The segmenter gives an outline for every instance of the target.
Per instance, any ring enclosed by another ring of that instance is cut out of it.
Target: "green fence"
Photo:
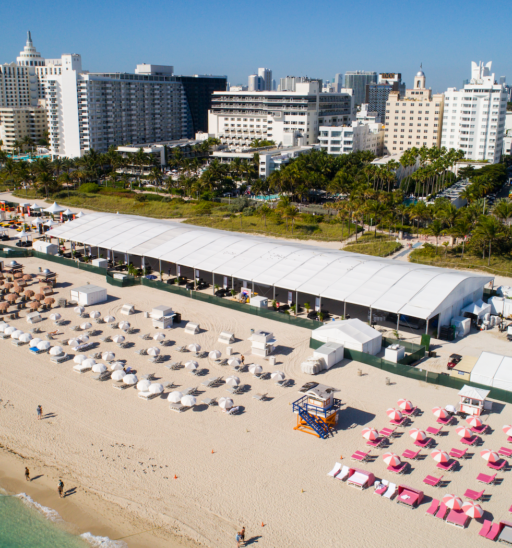
[[[114,278],[112,272],[108,271],[106,273],[106,282],[111,285],[117,287],[130,287],[141,284],[141,278],[135,277],[129,275],[125,275],[122,279],[118,279]]]
[[[72,259],[56,255],[52,255],[32,250],[31,254],[35,257],[52,262],[67,266],[84,270],[105,276],[108,269],[95,266],[87,263]]]
[[[5,258],[15,258],[28,257],[32,255],[32,250],[25,248],[19,248],[6,246],[2,245],[0,248],[0,257]]]

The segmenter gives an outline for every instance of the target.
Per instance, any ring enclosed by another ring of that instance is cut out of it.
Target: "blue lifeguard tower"
[[[305,385],[300,391],[304,395],[293,403],[293,411],[297,416],[297,425],[293,428],[316,436],[323,439],[327,438],[332,430],[336,429],[338,411],[341,405],[341,400],[334,397],[334,393],[337,389],[321,384],[312,382]]]

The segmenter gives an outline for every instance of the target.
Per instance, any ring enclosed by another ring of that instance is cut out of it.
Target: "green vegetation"
[[[373,256],[384,257],[388,256],[398,251],[402,248],[401,244],[388,236],[381,234],[366,233],[360,237],[358,243],[348,244],[342,248],[345,251],[349,251]]]
[[[251,142],[250,147],[254,148],[267,147],[275,146],[275,142],[271,140],[261,139],[255,139]]]

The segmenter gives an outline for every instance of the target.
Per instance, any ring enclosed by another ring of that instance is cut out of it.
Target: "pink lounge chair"
[[[487,539],[491,540],[495,540],[498,535],[500,532],[500,525],[498,524],[492,524],[492,526],[489,532],[486,536]]]
[[[467,452],[468,449],[467,448],[464,450],[459,450],[453,447],[449,454],[452,457],[459,459],[465,458],[465,456]]]
[[[414,445],[419,447],[422,448],[428,448],[431,444],[433,441],[433,439],[431,438],[426,438],[426,439],[422,441],[420,440],[416,440],[414,441]]]
[[[440,434],[442,430],[442,427],[441,427],[437,429],[433,427],[428,427],[426,431],[428,433],[432,435],[436,436]]]
[[[452,471],[457,461],[453,459],[446,463],[439,463],[437,464],[437,468],[447,472]]]
[[[438,511],[435,515],[436,518],[442,519],[444,520],[448,510],[447,506],[443,503],[441,503],[441,504]]]
[[[446,523],[462,528],[465,528],[470,518],[461,510],[451,510],[446,520]]]
[[[510,511],[512,514],[512,505],[509,509],[509,513]]]
[[[474,501],[478,501],[484,494],[485,490],[480,491],[482,492],[477,492],[470,489],[467,489],[464,495],[464,497],[470,499]]]
[[[507,441],[508,443],[512,443],[512,436],[508,436],[510,437],[507,437]]]
[[[479,533],[480,536],[485,537],[488,535],[492,526],[492,522],[488,520],[484,520],[483,526],[482,527]]]
[[[497,454],[507,457],[512,457],[512,450],[504,447],[502,447],[497,451],[499,453]]]
[[[403,463],[399,466],[394,467],[396,466],[389,465],[387,469],[388,471],[399,474],[402,474],[406,468],[408,463],[406,462],[404,463]]]
[[[368,440],[366,443],[366,445],[376,448],[379,448],[385,440],[387,438],[381,437],[380,437],[375,440]]]
[[[483,483],[489,485],[494,483],[496,478],[497,474],[495,474],[491,476],[481,473],[476,478],[478,482]]]
[[[476,434],[483,434],[488,430],[489,426],[486,424],[479,427],[472,427],[470,428],[472,432],[473,432]]]
[[[439,486],[444,476],[442,476],[439,478],[432,476],[429,475],[422,481],[428,485],[435,487]]]
[[[425,511],[426,515],[436,516],[435,515],[439,507],[439,500],[435,499],[433,499],[431,503],[431,506]]]
[[[487,466],[495,470],[501,470],[507,465],[507,461],[504,459],[499,459],[501,460],[496,463],[487,462]]]
[[[383,437],[388,438],[392,437],[396,432],[396,427],[392,429],[385,427],[379,433],[379,435]]]
[[[401,411],[403,415],[408,416],[412,416],[416,413],[417,409],[417,407],[412,408],[414,409],[408,410],[403,410]]]
[[[356,451],[351,457],[352,460],[356,460],[362,462],[366,461],[370,453],[365,453],[360,451]]]
[[[402,417],[399,421],[395,420],[390,420],[390,424],[394,425],[395,426],[402,426],[406,422],[407,418],[406,416]]]
[[[444,419],[440,417],[438,418],[437,419],[437,423],[442,425],[447,426],[451,424],[453,422],[454,418],[453,416],[450,416]]]
[[[374,491],[374,494],[380,495],[381,496],[387,491],[388,487],[388,485],[384,485],[383,483],[382,487],[379,488]]]
[[[464,445],[472,446],[476,444],[476,443],[479,439],[477,435],[475,435],[470,438],[460,438],[461,443],[466,444]]]
[[[403,452],[402,457],[413,460],[417,458],[420,453],[421,450],[414,452],[408,449]]]

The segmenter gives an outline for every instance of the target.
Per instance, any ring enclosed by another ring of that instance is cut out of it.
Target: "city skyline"
[[[370,10],[365,11],[364,27],[367,39],[361,40],[358,25],[344,27],[338,51],[333,48],[327,56],[320,42],[290,40],[293,35],[317,28],[322,34],[326,27],[321,6],[305,20],[300,14],[307,5],[301,1],[293,4],[294,12],[288,13],[289,25],[281,26],[273,22],[260,26],[267,3],[262,4],[262,13],[254,13],[229,1],[220,7],[202,3],[200,10],[187,4],[171,6],[157,2],[152,13],[159,13],[158,18],[141,13],[133,0],[122,3],[115,1],[107,5],[91,2],[88,10],[70,25],[69,8],[59,0],[51,12],[29,0],[26,14],[21,18],[15,5],[4,6],[5,17],[11,22],[0,37],[1,63],[14,62],[27,30],[31,30],[37,46],[45,57],[57,58],[63,53],[81,53],[85,70],[97,72],[132,72],[135,65],[141,63],[175,65],[175,74],[226,74],[231,84],[246,83],[248,75],[254,72],[254,67],[271,67],[275,80],[288,75],[307,76],[333,79],[336,73],[358,70],[382,72],[391,71],[401,72],[404,80],[409,86],[421,62],[434,92],[443,92],[449,87],[460,88],[463,80],[469,77],[471,60],[492,60],[497,78],[511,74],[512,63],[497,38],[505,33],[505,18],[497,17],[489,27],[483,27],[477,15],[477,2],[465,3],[463,12],[460,1],[448,6],[435,1],[426,11],[417,6],[405,6],[399,3],[383,6],[370,0]],[[385,44],[381,44],[382,24],[391,24],[398,32],[386,34]],[[358,17],[357,6],[347,6],[342,18]],[[333,32],[341,16],[332,15],[326,28]],[[233,43],[250,45],[253,37],[257,48],[244,47],[234,48]],[[494,6],[498,11],[507,5],[499,0]],[[351,42],[359,47],[344,47]],[[283,6],[292,4],[285,0]]]

